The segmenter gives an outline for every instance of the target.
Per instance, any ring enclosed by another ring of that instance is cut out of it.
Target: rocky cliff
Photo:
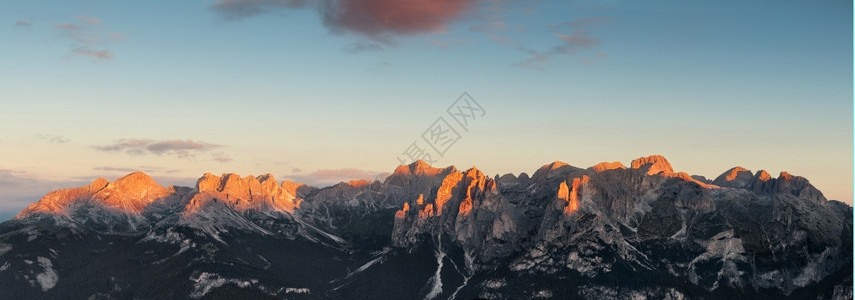
[[[776,179],[763,170],[754,173],[741,167],[732,168],[711,181],[675,170],[663,156],[635,158],[627,167],[619,162],[604,162],[585,169],[557,161],[538,168],[531,177],[524,173],[489,177],[476,167],[458,171],[457,167],[435,168],[421,161],[397,168],[385,181],[351,181],[320,189],[285,180],[279,183],[272,175],[252,176],[204,174],[194,187],[162,187],[144,173],[134,173],[112,182],[100,178],[87,186],[51,192],[0,227],[0,289],[13,298],[181,298],[226,297],[331,299],[336,298],[575,298],[608,299],[645,298],[680,299],[736,297],[741,298],[852,298],[852,207],[826,198],[807,179],[782,172]]]

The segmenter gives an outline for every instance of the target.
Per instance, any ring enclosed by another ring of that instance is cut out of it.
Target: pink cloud
[[[583,18],[578,18],[572,21],[566,22],[565,24],[575,27],[585,27],[585,26],[601,24],[610,22],[611,20],[610,18],[600,17],[581,17]]]
[[[85,47],[79,47],[71,50],[73,55],[89,57],[93,58],[96,60],[108,60],[113,59],[114,55],[112,51],[108,50],[95,50]]]
[[[94,17],[88,16],[78,16],[76,19],[79,21],[89,25],[100,25],[102,21],[99,19]]]
[[[359,33],[374,38],[381,38],[386,34],[405,35],[428,32],[435,32],[443,30],[448,22],[461,15],[475,1],[467,0],[402,1],[396,0],[342,0],[326,6],[323,12],[325,24],[334,29]]]
[[[472,0],[441,0],[419,1],[381,0],[328,0],[316,2],[312,7],[318,10],[324,24],[334,32],[356,33],[378,41],[390,41],[390,35],[409,35],[422,33],[437,32],[444,30],[447,24],[461,15],[478,1]],[[296,9],[307,7],[310,2],[305,0],[221,0],[211,4],[211,9],[215,11],[223,18],[227,20],[237,20],[277,10]]]
[[[32,23],[31,22],[27,20],[23,20],[19,19],[20,20],[16,20],[13,26],[16,27],[29,29],[32,27]]]
[[[102,21],[96,17],[86,16],[78,16],[75,23],[62,23],[54,24],[60,36],[70,41],[71,47],[69,57],[76,56],[93,58],[96,61],[102,61],[114,59],[114,54],[111,50],[103,49],[106,44],[123,39],[123,34],[118,32],[104,33],[101,27]]]
[[[585,35],[573,35],[557,34],[557,36],[571,46],[576,46],[585,48],[597,45],[599,45],[599,41],[596,39],[584,36]]]

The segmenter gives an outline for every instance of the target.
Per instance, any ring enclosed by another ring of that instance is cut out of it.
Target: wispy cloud
[[[225,20],[238,20],[254,16],[273,11],[284,9],[291,9],[300,8],[306,6],[307,1],[301,0],[223,0],[215,2],[210,6],[215,11]]]
[[[612,21],[612,18],[600,17],[584,17],[578,18],[567,22],[563,24],[565,24],[574,27],[586,27],[591,25],[595,25],[607,23]]]
[[[378,43],[374,42],[361,41],[353,43],[346,46],[343,50],[349,53],[353,53],[355,54],[370,51],[383,51],[384,47]]]
[[[32,22],[31,22],[27,20],[19,19],[15,21],[15,22],[12,26],[15,28],[27,29],[28,30],[32,28]]]
[[[110,60],[114,58],[113,52],[109,50],[94,50],[90,48],[86,47],[78,47],[73,49],[71,53],[74,55],[95,58],[93,59],[100,60]]]
[[[511,42],[512,38],[508,34],[513,31],[517,31],[524,32],[524,28],[520,26],[509,27],[504,21],[495,20],[491,20],[481,24],[473,25],[468,29],[473,32],[478,32],[484,34],[491,39],[496,42],[502,44],[507,44]]]
[[[13,186],[20,185],[38,181],[26,175],[24,171],[8,169],[0,169],[0,187]]]
[[[233,160],[230,156],[223,152],[217,152],[212,154],[213,160],[221,163],[225,163],[233,161]]]
[[[71,140],[69,140],[64,137],[59,135],[47,134],[41,134],[37,137],[42,140],[51,143],[59,144],[63,144],[68,142]]]
[[[102,26],[102,20],[91,16],[77,16],[74,22],[55,24],[55,28],[59,31],[59,36],[70,41],[70,48],[69,57],[88,57],[98,61],[110,60],[114,58],[114,53],[110,50],[103,48],[110,43],[124,39],[124,34],[117,32],[112,32],[104,33]]]
[[[145,155],[149,154],[174,156],[180,159],[195,159],[197,154],[219,148],[224,146],[205,142],[190,140],[162,140],[140,139],[121,139],[111,144],[100,146],[93,146],[94,149],[107,152],[123,152],[130,155]],[[227,162],[232,160],[224,152],[217,152],[211,154],[214,161],[221,162]]]
[[[599,39],[592,37],[589,30],[583,28],[610,22],[613,20],[602,17],[586,17],[584,18],[578,18],[568,22],[550,25],[549,27],[559,32],[554,32],[554,37],[558,39],[558,44],[546,50],[539,50],[530,48],[523,45],[517,47],[517,49],[528,54],[529,58],[521,62],[514,64],[517,66],[536,69],[545,69],[545,64],[555,56],[564,55],[576,55],[585,50],[590,50],[600,45]],[[579,59],[584,63],[593,63],[595,58],[591,57],[583,57]],[[605,52],[599,51],[593,55],[598,58],[603,58],[609,55]]]
[[[103,166],[101,167],[97,167],[93,168],[93,170],[98,171],[121,172],[126,173],[137,172],[135,171],[151,172],[151,170],[143,170],[136,168],[131,168],[113,167]]]

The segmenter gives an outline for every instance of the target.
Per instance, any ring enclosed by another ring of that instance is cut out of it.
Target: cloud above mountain
[[[198,154],[207,152],[223,147],[222,145],[199,141],[195,141],[191,139],[183,140],[178,139],[174,140],[131,139],[120,139],[111,144],[99,146],[93,146],[94,149],[106,152],[121,152],[131,155],[143,155],[152,154],[160,156],[164,155],[176,157],[180,159],[195,159]],[[233,160],[225,152],[217,152],[210,154],[213,160],[219,162],[229,162]]]

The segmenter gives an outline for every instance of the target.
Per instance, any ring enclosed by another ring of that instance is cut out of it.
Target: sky
[[[162,184],[192,185],[204,173],[266,174],[321,186],[356,178],[381,179],[399,165],[420,157],[438,166],[477,167],[488,174],[529,173],[556,159],[581,168],[616,159],[628,165],[632,159],[653,154],[665,155],[677,171],[714,178],[735,165],[776,174],[783,171],[806,177],[829,198],[852,204],[853,158],[852,1],[589,1],[433,0],[418,4],[389,0],[224,0],[216,1],[6,1],[0,15],[0,161],[0,217],[10,217],[52,189],[83,185],[100,176],[112,180],[141,169]]]

